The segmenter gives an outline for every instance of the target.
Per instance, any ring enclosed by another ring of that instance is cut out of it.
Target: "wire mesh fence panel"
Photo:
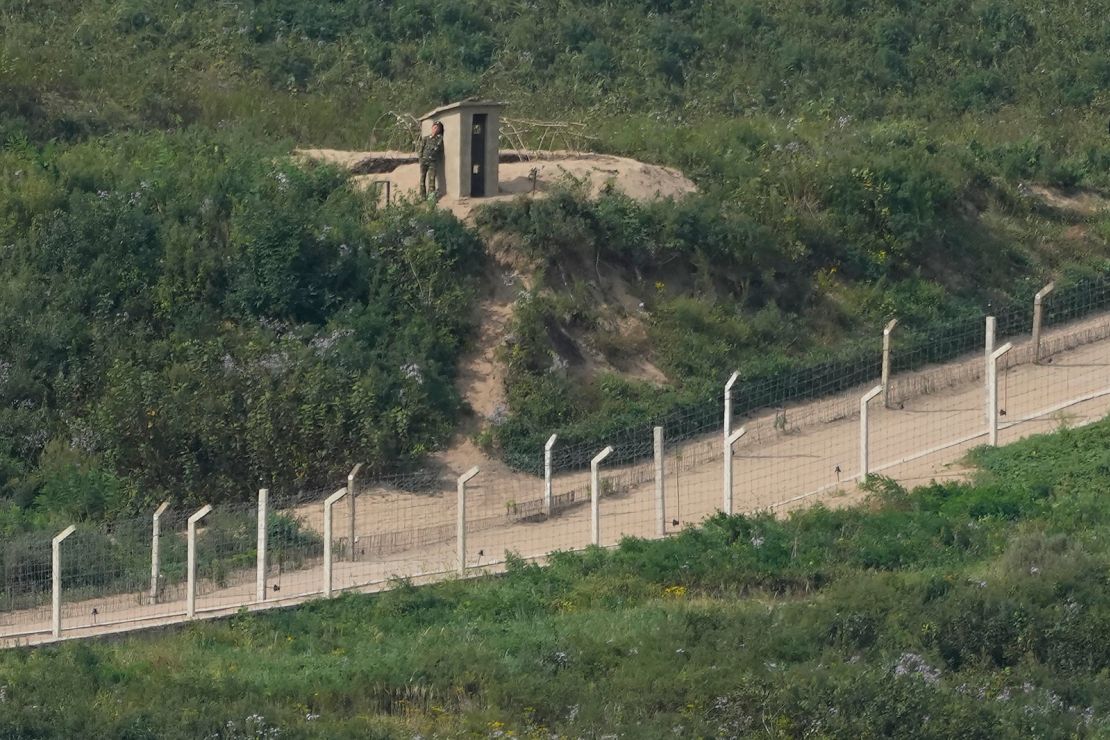
[[[1082,280],[1058,288],[1045,300],[1044,326],[1051,326],[1073,321],[1086,317],[1094,313],[1110,310],[1110,278],[1098,277]]]
[[[108,524],[83,523],[60,545],[62,584],[62,622],[67,629],[101,626],[154,615],[157,610],[151,610],[151,567],[152,537],[151,518],[116,519]]]
[[[252,603],[255,599],[258,505],[217,505],[196,526],[196,609],[200,611]]]
[[[999,443],[1004,444],[1032,434],[1051,431],[1062,426],[1091,423],[1105,414],[1110,388],[1110,350],[1104,342],[1075,344],[1081,338],[1104,337],[1108,326],[1085,326],[1079,332],[1055,332],[1041,342],[1039,363],[1034,363],[1034,349],[1028,345],[1017,347],[1001,359],[998,375],[998,411]]]
[[[52,560],[50,536],[42,533],[18,535],[4,541],[2,549],[3,559],[4,591],[2,596],[0,622],[6,634],[16,634],[50,629]]]
[[[351,499],[347,498],[337,503],[338,520],[346,523],[338,527],[336,546],[338,555],[332,571],[335,589],[380,583],[396,578],[413,578],[428,574],[448,572],[453,566],[451,543],[455,534],[454,483],[446,474],[425,472],[378,478],[359,486],[355,499],[355,542],[352,550],[349,542]]]
[[[989,442],[987,362],[982,350],[960,362],[895,378],[894,403],[888,408],[877,397],[868,408],[868,443],[869,471],[893,478],[908,486],[965,475],[967,470],[958,462],[970,448]],[[1110,317],[1102,315],[1051,331],[1041,340],[1040,365],[1034,362],[1037,353],[1029,337],[1015,337],[1018,343],[999,360],[997,420],[1000,444],[1037,432],[1050,431],[1061,424],[1086,423],[1104,415],[1110,407],[1110,373],[1107,369],[1109,348],[1100,341],[1110,335]],[[832,466],[849,485],[818,484],[816,477],[805,486],[797,486],[797,496],[833,492],[852,493],[860,468],[858,457],[863,440],[856,439],[854,452],[851,441],[859,435],[859,410],[839,424],[831,424],[817,436],[804,444],[805,454],[821,460],[826,468]]]
[[[881,337],[877,332],[875,338],[846,343],[805,365],[784,371],[743,378],[733,391],[733,410],[738,417],[755,414],[761,410],[794,406],[818,399],[832,397],[873,382],[880,377],[882,364]],[[983,347],[985,317],[989,314],[996,316],[998,342],[1030,333],[1032,325],[1032,293],[1031,289],[1027,300],[986,307],[943,324],[922,328],[904,328],[894,331],[890,366],[893,372],[919,371],[937,363],[946,363]],[[1088,317],[1095,324],[1101,320],[1093,314],[1110,310],[1110,278],[1101,276],[1058,287],[1046,301],[1044,326]],[[615,447],[615,462],[636,453],[637,445],[624,443],[625,437],[640,438],[640,429],[620,428],[591,440],[570,439],[557,451],[557,467],[581,466],[587,462],[603,440]],[[701,399],[688,408],[678,410],[657,422],[669,428],[668,438],[676,442],[700,434],[717,422],[711,410],[713,400]],[[509,458],[514,467],[536,472],[539,464],[535,457],[525,459]]]
[[[656,505],[655,468],[653,460],[649,458],[644,462],[613,467],[599,470],[599,490],[598,513],[599,545],[606,546],[617,544],[625,537],[636,537],[649,538],[657,536],[658,520]],[[652,442],[649,436],[647,442]]]
[[[551,488],[548,496],[544,478],[505,470],[502,466],[475,477],[467,486],[465,561],[467,568],[503,562],[509,553],[526,558],[539,558],[557,551],[583,549],[594,542],[594,515],[590,462],[580,456],[553,456]],[[598,544],[612,544],[624,536],[651,536],[655,529],[653,489],[653,462],[640,460],[643,452],[632,449],[637,444],[650,451],[652,444],[651,431],[641,432],[638,440],[631,432],[618,441],[626,452],[624,463],[610,463],[622,457],[616,445],[599,467],[598,486]],[[543,450],[537,449],[536,455],[542,470]]]

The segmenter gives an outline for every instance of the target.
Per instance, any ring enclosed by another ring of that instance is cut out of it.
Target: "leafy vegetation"
[[[0,398],[0,490],[8,529],[142,508],[165,495],[223,501],[257,487],[318,487],[357,459],[377,468],[404,466],[441,445],[458,420],[453,370],[471,316],[470,280],[482,267],[479,237],[450,218],[408,206],[381,214],[329,169],[302,171],[285,160],[293,143],[361,149],[412,144],[390,115],[472,95],[505,99],[516,116],[584,120],[595,148],[679,167],[697,181],[701,195],[681,204],[641,205],[611,194],[592,204],[572,195],[494,210],[481,227],[508,234],[547,262],[578,259],[640,275],[635,292],[651,315],[644,335],[624,333],[591,308],[592,293],[545,272],[531,307],[518,312],[516,334],[535,341],[513,348],[507,425],[494,435],[508,456],[537,455],[535,441],[559,427],[567,438],[589,439],[699,400],[725,366],[741,366],[749,377],[821,364],[833,345],[870,335],[893,313],[910,329],[945,321],[968,307],[1023,298],[1048,275],[1070,279],[1105,272],[1110,228],[1107,217],[1059,212],[1030,197],[1024,182],[1110,189],[1105,8],[1091,0],[1048,11],[1030,0],[949,1],[901,7],[863,0],[819,4],[762,0],[620,0],[600,6],[575,0],[544,11],[503,0],[404,0],[383,4],[262,0],[218,4],[161,0],[124,0],[110,4],[46,0],[0,7]],[[645,355],[668,376],[667,391],[614,374],[588,380],[551,373],[550,327],[572,330],[616,364]]]
[[[504,0],[408,0],[387,4],[266,0],[216,5],[168,0],[129,0],[111,5],[44,0],[33,5],[10,2],[4,9],[0,82],[6,131],[24,132],[33,139],[76,138],[121,130],[247,125],[256,132],[349,147],[365,145],[379,113],[482,94],[503,97],[540,115],[589,113],[615,144],[660,156],[699,174],[751,164],[743,131],[773,119],[837,120],[945,119],[975,128],[975,137],[1021,177],[1052,169],[1074,179],[1107,171],[1094,137],[1106,128],[1098,113],[1110,79],[1103,5],[1089,0],[1049,11],[1031,0],[942,1],[922,7],[858,0],[819,4],[762,0],[619,0],[601,7],[575,0],[544,13]]]
[[[544,568],[512,560],[507,575],[419,588],[402,583],[381,596],[347,596],[301,608],[190,626],[169,634],[132,636],[112,642],[72,644],[0,654],[0,723],[11,736],[244,737],[436,736],[543,737],[599,734],[799,737],[813,734],[911,737],[1098,736],[1110,729],[1107,630],[1110,619],[1110,515],[1105,504],[1110,420],[974,454],[981,469],[973,483],[935,483],[912,492],[876,478],[870,506],[848,509],[811,508],[780,520],[769,516],[715,518],[664,541],[625,540],[618,549],[558,555]]]
[[[4,527],[15,530],[37,517],[88,518],[146,507],[166,496],[214,501],[242,496],[259,483],[281,489],[324,485],[356,458],[379,468],[412,460],[449,434],[459,401],[453,385],[454,361],[469,328],[472,276],[481,264],[481,244],[453,218],[425,208],[404,205],[384,211],[348,186],[342,173],[324,168],[306,170],[281,160],[278,149],[223,135],[197,132],[172,136],[112,137],[59,150],[9,150],[3,154],[0,212],[5,213],[0,338],[0,491],[24,515],[7,515]]]

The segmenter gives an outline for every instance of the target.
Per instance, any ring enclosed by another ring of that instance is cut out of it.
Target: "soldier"
[[[420,184],[420,195],[422,199],[427,198],[429,182],[433,196],[438,196],[436,172],[438,164],[443,155],[443,124],[439,121],[433,121],[432,134],[422,138],[419,154]]]

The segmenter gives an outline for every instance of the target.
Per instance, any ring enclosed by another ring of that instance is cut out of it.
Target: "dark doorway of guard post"
[[[470,196],[475,197],[481,197],[486,195],[485,185],[486,135],[487,113],[474,113],[472,120],[471,143],[471,181]]]

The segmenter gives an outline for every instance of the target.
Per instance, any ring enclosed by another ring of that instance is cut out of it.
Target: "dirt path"
[[[787,431],[775,430],[773,413],[748,420],[749,434],[737,445],[733,465],[735,510],[784,510],[817,502],[838,506],[858,501],[859,444],[858,396],[853,393],[792,408]],[[974,358],[898,378],[906,389],[892,410],[876,401],[871,408],[870,469],[910,485],[967,475],[960,461],[970,448],[985,443],[984,384],[975,371],[982,361]],[[1064,349],[1083,338],[1095,341],[1055,353],[1047,364],[1021,364],[1000,374],[1000,443],[1063,426],[1091,423],[1110,411],[1110,318],[1102,316],[1052,332],[1046,341]],[[449,487],[438,496],[379,490],[362,494],[357,503],[359,537],[382,546],[371,557],[334,564],[333,587],[376,590],[393,575],[429,577],[455,570],[455,494]],[[468,490],[468,567],[496,567],[506,551],[539,558],[556,549],[578,549],[590,543],[591,515],[589,505],[577,505],[534,523],[513,520],[506,512],[510,505],[542,497],[542,480],[485,465]],[[723,507],[723,453],[718,435],[671,446],[665,458],[665,522],[669,532],[695,523]],[[655,537],[658,526],[652,461],[604,470],[605,488],[613,491],[601,500],[601,543],[610,546],[625,536]],[[68,636],[97,634],[118,628],[106,623],[142,619],[141,626],[182,620],[183,601],[147,606],[140,595],[126,594],[67,604],[62,613]],[[202,614],[219,614],[254,600],[253,570],[238,574],[239,584],[219,589],[208,583],[197,603]],[[23,642],[48,641],[49,608],[0,614],[0,638],[10,645],[19,633]],[[279,585],[284,604],[320,593],[324,570],[317,560],[296,571],[270,575],[267,586]],[[556,477],[555,495],[588,490],[587,470]],[[318,504],[299,510],[308,526],[319,527]],[[406,548],[414,532],[426,532],[427,539]],[[475,453],[455,461],[469,468]],[[1021,346],[1012,352],[1018,360],[1027,349]],[[344,521],[342,508],[336,507],[337,521]]]

